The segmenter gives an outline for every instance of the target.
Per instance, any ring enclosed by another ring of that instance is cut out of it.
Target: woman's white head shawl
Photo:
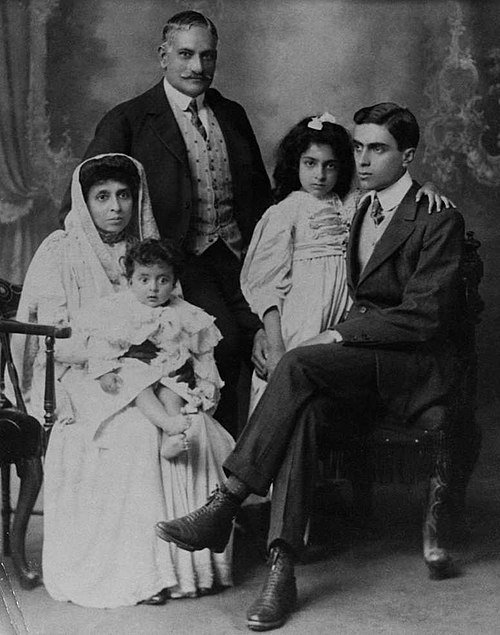
[[[121,275],[121,271],[106,246],[101,239],[93,221],[84,198],[80,178],[81,167],[88,162],[111,156],[120,156],[124,157],[134,164],[138,172],[140,179],[137,204],[134,208],[134,215],[129,224],[135,230],[137,238],[141,240],[147,237],[159,238],[159,234],[153,214],[144,168],[140,162],[127,155],[119,153],[107,153],[90,158],[83,162],[74,170],[71,187],[71,209],[65,220],[65,230],[70,236],[78,239],[84,252],[87,252],[91,260],[97,258],[111,282],[117,283]]]

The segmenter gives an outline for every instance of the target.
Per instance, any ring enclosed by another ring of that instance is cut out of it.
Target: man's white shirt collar
[[[400,204],[412,185],[412,179],[408,171],[405,172],[400,179],[388,187],[380,191],[372,190],[364,194],[360,200],[360,205],[369,198],[373,201],[374,196],[377,195],[378,198],[383,211],[391,210]]]
[[[193,98],[182,93],[175,88],[164,77],[163,83],[166,96],[170,104],[178,106],[181,110],[186,111],[189,105]],[[204,93],[195,98],[199,112],[204,106]]]

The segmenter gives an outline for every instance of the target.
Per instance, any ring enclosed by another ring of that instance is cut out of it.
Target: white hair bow
[[[323,126],[323,123],[329,123],[336,124],[336,118],[328,112],[326,112],[319,116],[314,117],[308,122],[307,127],[316,130],[322,130]]]

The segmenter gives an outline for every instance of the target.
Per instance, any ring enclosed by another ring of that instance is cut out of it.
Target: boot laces
[[[219,484],[216,484],[214,489],[211,491],[206,503],[206,505],[210,504],[213,500],[221,500],[223,496],[223,494],[219,486]]]
[[[215,489],[211,492],[208,498],[206,503],[201,507],[188,514],[185,519],[187,522],[196,524],[197,519],[201,516],[204,517],[206,512],[205,508],[209,506],[213,501],[217,501],[221,503],[226,501],[224,494],[220,489],[218,485],[216,485]]]
[[[228,504],[232,505],[236,510],[240,507],[239,503],[230,492],[221,489],[217,483],[215,487],[210,494],[205,505],[206,506],[215,501],[221,503]]]
[[[291,565],[285,555],[278,550],[274,549],[271,553],[270,558],[270,570],[266,578],[259,600],[262,605],[273,609],[278,597],[287,605],[292,604],[295,600],[295,579]],[[283,587],[289,586],[290,587],[285,595],[281,595]]]

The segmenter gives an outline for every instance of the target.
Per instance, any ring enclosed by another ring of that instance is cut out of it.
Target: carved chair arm
[[[71,335],[71,327],[63,327],[32,323],[22,322],[15,320],[0,318],[0,333],[16,333],[51,337],[61,339],[69,338]]]
[[[26,414],[26,408],[22,395],[18,374],[14,365],[10,348],[8,334],[15,333],[38,336],[45,336],[46,354],[46,368],[44,401],[45,419],[44,425],[47,439],[54,422],[55,402],[54,346],[55,338],[64,339],[71,337],[71,328],[41,324],[21,322],[16,320],[0,318],[0,337],[2,352],[12,384],[16,400],[17,409]]]

